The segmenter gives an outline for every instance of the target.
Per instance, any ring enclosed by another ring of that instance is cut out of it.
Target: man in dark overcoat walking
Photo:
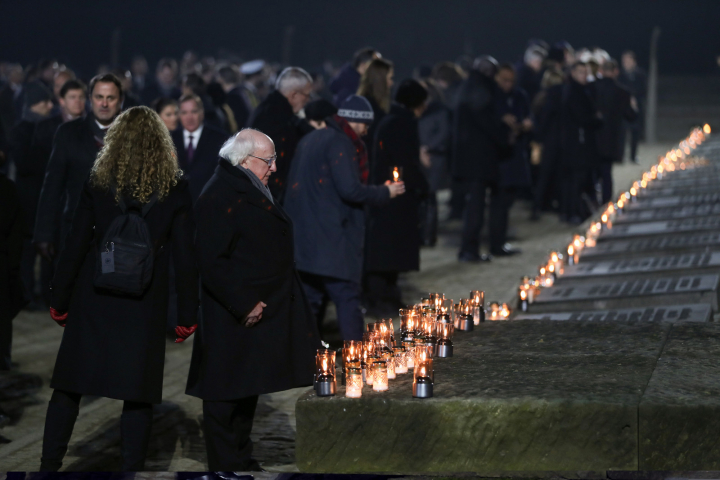
[[[85,117],[70,121],[59,127],[54,139],[53,148],[47,167],[38,205],[33,241],[41,255],[51,261],[60,250],[69,230],[74,212],[79,200],[83,185],[88,177],[97,155],[104,144],[105,133],[121,110],[123,94],[122,85],[115,75],[107,74],[92,78],[89,87],[92,112]]]
[[[315,130],[308,122],[297,115],[310,100],[313,82],[311,76],[303,69],[296,67],[288,67],[280,73],[276,82],[276,89],[265,98],[254,111],[247,125],[268,135],[274,143],[278,158],[277,172],[270,181],[269,187],[275,199],[283,204],[287,178],[297,146],[302,136]]]
[[[246,129],[229,139],[220,151],[221,158],[215,173],[205,187],[195,206],[198,224],[196,246],[202,287],[201,302],[203,313],[194,347],[187,388],[187,394],[203,399],[204,427],[209,469],[213,471],[246,471],[260,469],[252,455],[252,443],[249,436],[259,395],[313,384],[314,354],[320,343],[316,325],[294,264],[293,224],[266,187],[270,176],[275,170],[275,150],[271,140],[259,131]]]
[[[367,153],[361,137],[373,119],[373,112],[369,102],[362,96],[350,96],[342,103],[337,115],[325,119],[327,128],[316,130],[301,141],[288,178],[290,186],[286,196],[286,209],[295,226],[295,243],[297,267],[314,314],[319,316],[324,295],[327,294],[336,306],[341,334],[344,340],[362,340],[364,321],[360,305],[360,286],[363,263],[365,232],[365,205],[383,205],[403,188],[401,184],[373,186],[367,185],[369,176]]]

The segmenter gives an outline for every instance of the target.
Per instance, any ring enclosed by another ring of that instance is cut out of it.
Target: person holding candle
[[[193,352],[186,393],[203,399],[204,427],[209,469],[213,471],[247,471],[261,468],[252,457],[252,443],[249,436],[259,395],[313,384],[315,351],[321,345],[315,321],[294,265],[293,223],[267,188],[268,180],[275,171],[276,153],[272,139],[256,130],[244,129],[226,142],[219,152],[220,159],[214,174],[206,185],[195,206],[198,225],[196,248],[202,286],[201,299],[203,314]]]
[[[420,270],[420,227],[419,208],[422,200],[430,189],[420,163],[420,144],[418,119],[426,109],[427,91],[417,80],[405,80],[400,84],[389,113],[378,125],[374,140],[374,156],[369,180],[373,184],[380,185],[391,179],[391,173],[395,167],[401,169],[407,192],[403,197],[386,206],[370,206],[369,211],[365,265],[366,274],[365,289],[369,310],[384,316],[392,315],[404,306],[397,283],[399,272]]]
[[[299,144],[288,178],[289,187],[286,193],[286,210],[295,225],[295,242],[297,264],[311,307],[317,316],[320,311],[323,297],[326,293],[337,307],[340,329],[343,340],[362,340],[364,321],[360,305],[360,288],[365,232],[364,205],[382,205],[405,191],[404,182],[386,182],[382,185],[368,186],[368,161],[364,144],[360,138],[374,119],[372,108],[364,97],[352,95],[342,103],[337,114],[325,119],[327,128],[312,131]]]

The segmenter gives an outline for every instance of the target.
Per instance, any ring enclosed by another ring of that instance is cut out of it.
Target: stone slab
[[[664,180],[650,182],[647,186],[647,190],[651,190],[670,187],[703,187],[720,186],[720,176],[711,174],[710,175],[693,178],[679,178],[675,180]]]
[[[534,314],[530,313],[519,313],[511,319],[516,320],[576,321],[617,322],[633,321],[651,322],[709,322],[712,318],[712,307],[708,304],[689,304],[687,305],[673,305],[661,307],[638,308],[634,309],[598,310],[563,312],[555,312]]]
[[[594,262],[590,261],[583,261],[576,265],[563,267],[562,273],[558,278],[557,284],[564,284],[569,281],[575,281],[579,279],[593,279],[599,277],[637,276],[654,275],[665,272],[689,274],[720,270],[720,252],[706,252],[702,253],[689,253],[669,255],[610,260]]]
[[[625,209],[627,213],[642,210],[653,210],[661,208],[667,208],[683,206],[709,204],[716,204],[720,203],[720,193],[707,193],[703,194],[691,194],[663,197],[648,197],[639,199],[637,202],[628,203]]]
[[[455,335],[455,357],[435,360],[435,396],[430,399],[412,399],[410,374],[391,382],[389,392],[375,393],[365,386],[362,399],[347,399],[341,386],[336,397],[319,398],[309,391],[296,405],[297,429],[296,459],[300,471],[322,473],[477,473],[508,472],[637,470],[637,407],[671,324],[662,322],[563,322],[511,321],[487,322],[473,332]]]
[[[634,211],[629,211],[617,216],[613,222],[613,228],[621,224],[648,222],[675,219],[683,219],[699,217],[715,216],[720,215],[720,203],[714,204],[683,205],[674,207],[662,208]]]
[[[677,233],[711,231],[715,230],[720,231],[720,216],[710,216],[695,218],[674,220],[658,221],[633,224],[621,224],[601,233],[598,238],[598,242],[611,239],[663,235]]]
[[[530,307],[530,313],[536,313],[590,309],[605,309],[642,307],[679,304],[684,303],[710,303],[714,311],[718,311],[718,283],[720,276],[716,274],[680,276],[664,276],[658,278],[610,281],[599,280],[591,283],[576,283],[572,285],[557,285],[543,290]]]
[[[691,252],[720,251],[720,232],[703,232],[694,233],[667,235],[658,235],[646,238],[624,239],[598,242],[595,247],[587,247],[582,251],[580,263],[588,260],[593,261],[608,258],[628,258],[658,254],[669,254]]]
[[[641,189],[638,195],[638,199],[642,200],[643,199],[655,197],[672,196],[694,194],[712,194],[718,192],[719,188],[716,186],[674,186],[665,185],[650,189]]]
[[[720,332],[720,324],[675,324],[669,333],[667,342],[639,406],[640,429],[640,470],[720,470],[720,443],[717,436],[720,430]]]

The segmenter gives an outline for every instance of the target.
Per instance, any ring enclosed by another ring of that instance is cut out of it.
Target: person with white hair
[[[260,471],[260,465],[252,457],[251,429],[259,395],[310,385],[313,381],[315,350],[321,346],[315,320],[295,267],[292,222],[267,187],[277,170],[278,156],[271,138],[255,129],[244,129],[227,141],[219,151],[220,158],[215,173],[207,183],[195,206],[197,222],[196,250],[201,282],[201,302],[203,314],[198,326],[198,337],[195,341],[186,394],[203,399],[204,430],[209,470],[214,471]]]
[[[548,51],[538,45],[532,45],[525,50],[522,63],[516,65],[517,79],[517,86],[525,91],[530,101],[535,97],[540,90],[543,72],[543,65]]]
[[[313,82],[309,73],[298,67],[287,67],[278,76],[275,86],[275,90],[264,99],[253,113],[249,122],[249,126],[267,134],[274,142],[279,160],[276,173],[269,184],[270,189],[277,200],[283,201],[286,181],[297,146],[301,138],[315,129],[304,119],[297,115],[311,99]]]

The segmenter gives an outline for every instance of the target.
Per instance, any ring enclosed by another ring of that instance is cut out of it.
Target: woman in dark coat
[[[203,313],[194,347],[187,389],[188,394],[203,399],[204,427],[209,469],[213,471],[245,471],[260,469],[253,457],[250,436],[258,395],[309,385],[313,382],[315,350],[321,346],[315,320],[307,300],[294,261],[293,224],[266,186],[275,170],[276,151],[270,138],[256,130],[245,129],[226,142],[220,152],[221,161],[195,205],[198,227],[196,245],[202,285],[201,300]]]
[[[428,183],[421,169],[419,132],[417,119],[423,114],[428,91],[416,80],[405,80],[400,85],[390,112],[378,125],[373,143],[375,160],[372,162],[370,184],[380,185],[391,179],[394,166],[402,170],[401,180],[405,181],[406,193],[386,206],[369,208],[365,262],[367,298],[370,308],[387,309],[396,309],[402,306],[401,293],[397,285],[398,273],[419,270],[420,230],[419,206],[428,190]]]
[[[165,330],[168,302],[168,246],[171,242],[178,295],[178,341],[185,340],[195,329],[198,304],[198,275],[194,259],[193,240],[195,228],[192,212],[192,202],[186,181],[182,180],[170,134],[157,114],[147,107],[134,107],[120,115],[107,132],[105,144],[94,165],[89,181],[85,184],[64,249],[61,253],[52,289],[51,316],[65,329],[50,387],[55,390],[49,404],[45,427],[41,471],[54,471],[60,468],[73,428],[82,394],[125,400],[121,421],[122,445],[122,471],[136,471],[143,468],[152,423],[152,404],[161,402],[166,337]],[[117,217],[123,215],[123,208],[141,211],[152,241],[154,258],[151,282],[140,296],[129,296],[94,287],[98,256],[105,233]]]
[[[374,149],[373,141],[377,127],[390,110],[391,96],[391,89],[393,85],[394,67],[392,62],[386,59],[378,58],[371,61],[360,80],[360,84],[358,88],[357,94],[366,98],[369,102],[373,110],[374,119],[372,124],[368,128],[368,132],[363,139],[366,146],[368,157],[370,161],[370,169],[374,160],[373,147]],[[346,99],[341,99],[340,104],[341,102]]]

